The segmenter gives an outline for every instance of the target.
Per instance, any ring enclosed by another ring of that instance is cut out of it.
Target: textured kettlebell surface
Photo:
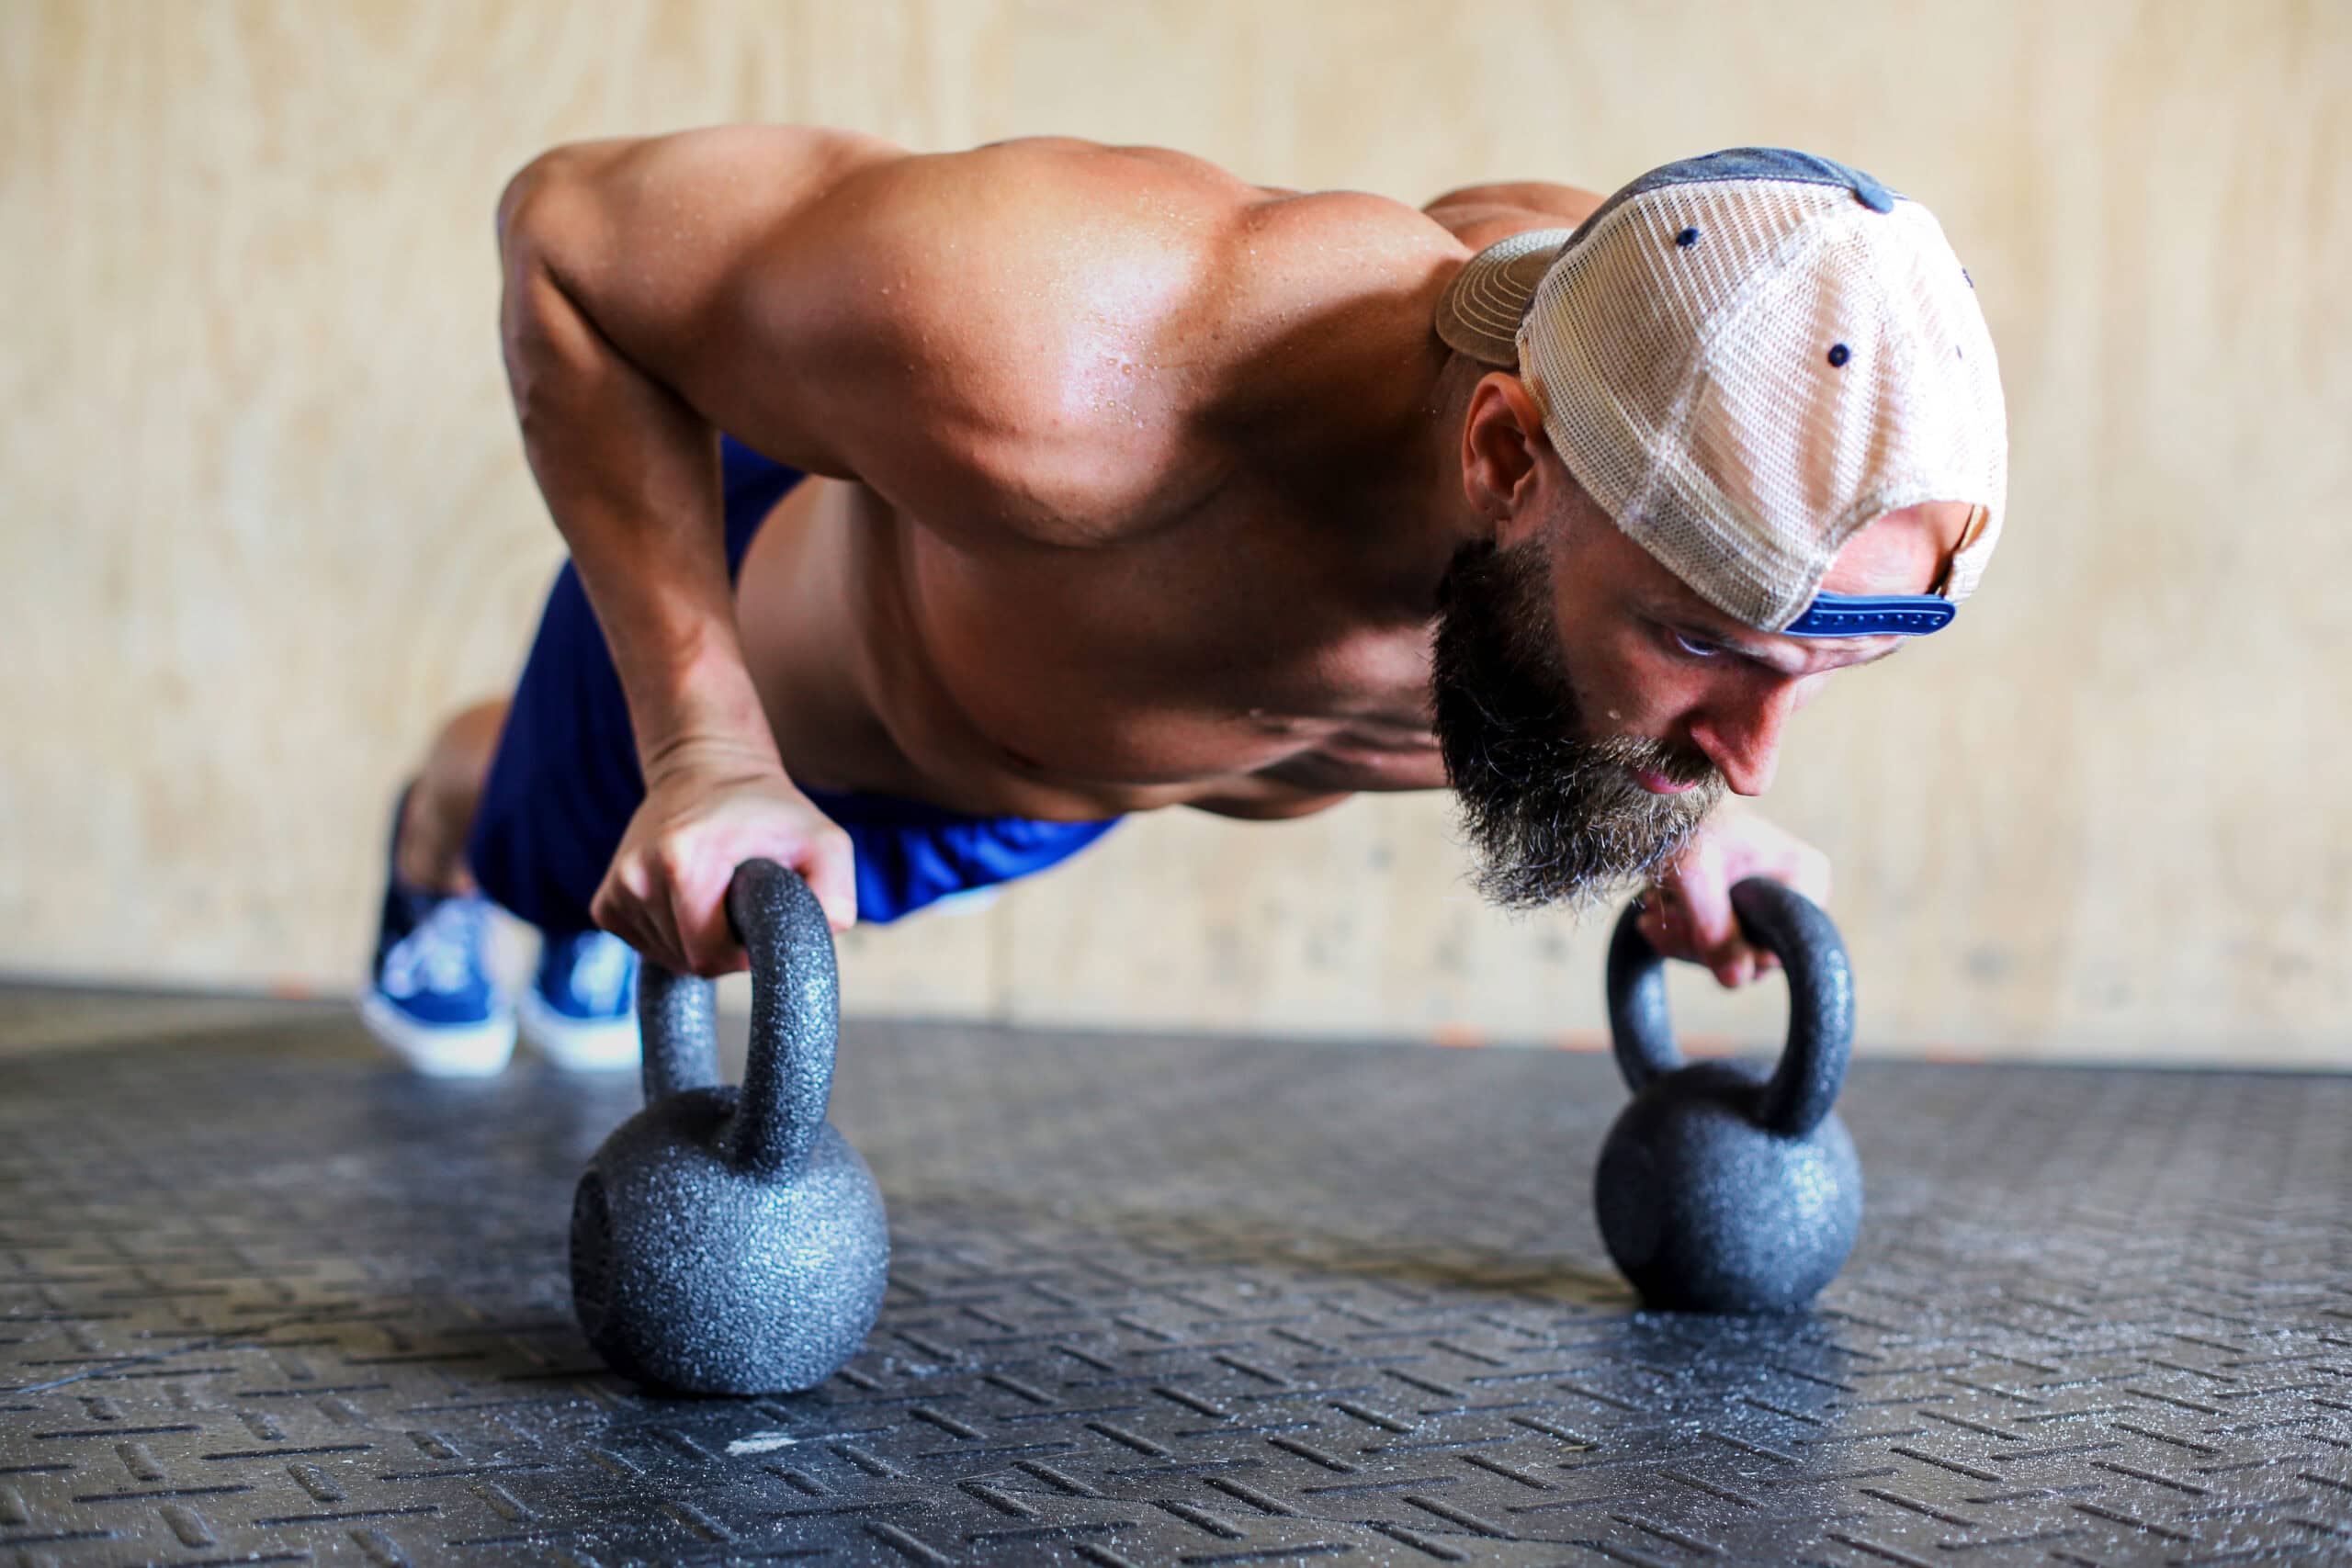
[[[766,1176],[743,1169],[730,1157],[729,1134],[740,1097],[729,1089],[684,1090],[633,1114],[593,1156],[572,1224],[572,1268],[581,1326],[609,1365],[664,1390],[697,1393],[752,1393],[807,1390],[831,1375],[861,1347],[884,1293],[888,1249],[884,1207],[865,1165],[836,1130],[823,1126],[799,1166]]]
[[[1752,1312],[1793,1310],[1808,1306],[1842,1267],[1856,1237],[1863,1208],[1864,1183],[1850,1136],[1834,1111],[1801,1137],[1778,1134],[1760,1124],[1767,1070],[1761,1063],[1708,1062],[1689,1066],[1645,1087],[1612,1124],[1603,1142],[1594,1185],[1598,1223],[1611,1258],[1649,1305],[1664,1308]]]
[[[1625,1096],[1605,1057],[1090,1037],[852,1025],[843,1036],[832,1119],[871,1163],[890,1206],[895,1256],[879,1325],[846,1371],[804,1396],[659,1401],[601,1368],[571,1319],[566,1254],[572,1185],[590,1151],[638,1102],[633,1080],[571,1081],[526,1066],[489,1085],[431,1085],[380,1067],[354,1027],[308,1013],[0,1062],[0,1563],[743,1562],[812,1553],[830,1562],[1900,1562],[2324,1561],[2352,1556],[2352,1078],[1857,1065],[1839,1105],[1869,1170],[1870,1206],[1857,1250],[1812,1315],[1749,1321],[1637,1313],[1593,1228],[1591,1164]]]

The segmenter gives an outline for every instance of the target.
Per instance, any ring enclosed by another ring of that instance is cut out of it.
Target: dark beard
[[[1665,743],[1621,737],[1586,741],[1574,688],[1562,664],[1544,543],[1533,539],[1506,551],[1482,541],[1458,550],[1441,586],[1432,672],[1433,723],[1465,832],[1480,862],[1475,884],[1489,901],[1519,910],[1564,902],[1579,910],[1598,903],[1615,889],[1646,880],[1677,854],[1724,793],[1724,779],[1702,753]],[[1679,795],[1657,795],[1640,787],[1629,766],[1697,786]]]

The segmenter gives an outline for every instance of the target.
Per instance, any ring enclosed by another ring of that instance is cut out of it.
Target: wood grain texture
[[[2008,542],[1957,631],[1839,683],[1797,727],[1771,809],[1834,854],[1870,1040],[1883,1049],[2341,1062],[2352,1023],[2352,819],[2332,797],[2352,764],[2352,306],[2341,283],[2352,225],[2352,7],[2317,4],[1792,4],[1062,3],[967,0],[458,6],[209,0],[18,0],[0,9],[0,294],[11,308],[0,364],[0,968],[341,986],[366,950],[389,794],[441,710],[510,680],[560,549],[521,461],[496,353],[490,208],[507,173],[557,141],[746,118],[831,120],[940,148],[1042,130],[1183,146],[1270,182],[1426,196],[1477,177],[1551,177],[1606,188],[1662,160],[1730,143],[1786,142],[1844,156],[1933,205],[1978,281],[2003,357],[2015,453]],[[855,935],[844,960],[853,1007],[1012,1019],[1388,1035],[1589,1037],[1598,1027],[1601,924],[1498,918],[1468,895],[1441,798],[1365,800],[1301,824],[1147,820],[986,909]],[[1678,981],[1692,1031],[1770,1033],[1777,998],[1718,999]]]

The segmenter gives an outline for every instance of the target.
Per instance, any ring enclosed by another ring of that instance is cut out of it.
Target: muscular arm
[[[1330,792],[1271,801],[1251,795],[1209,796],[1189,802],[1191,808],[1207,814],[1240,820],[1261,821],[1286,820],[1324,812],[1353,798],[1353,792]]]
[[[741,392],[718,367],[716,345],[756,344],[743,274],[759,254],[791,245],[813,209],[847,176],[893,154],[884,143],[829,132],[760,129],[561,148],[537,160],[512,181],[500,205],[503,348],[527,457],[610,641],[650,774],[666,752],[701,738],[774,756],[736,638],[718,521],[717,422],[744,412]],[[822,470],[840,467],[813,423],[784,416],[761,423],[799,434],[785,457]]]
[[[1451,190],[1430,202],[1423,211],[1450,229],[1465,244],[1476,250],[1532,227],[1571,227],[1582,221],[1603,200],[1600,195],[1581,188],[1544,182],[1488,182]]]
[[[591,908],[596,919],[662,963],[713,974],[739,961],[718,903],[734,863],[759,853],[802,870],[839,925],[854,908],[848,842],[786,778],[742,656],[723,566],[716,434],[721,429],[796,467],[863,481],[906,513],[979,548],[1086,546],[1105,527],[1147,527],[1189,504],[1166,486],[1216,482],[1184,441],[1197,422],[1170,414],[1203,375],[1167,349],[1193,328],[1243,212],[1263,194],[1180,155],[1044,141],[920,157],[862,135],[754,126],[557,149],[518,175],[500,205],[503,343],[526,453],[613,649],[649,788]]]
[[[1145,381],[1131,373],[1183,319],[1216,263],[1214,236],[1258,193],[1201,164],[1169,154],[1041,141],[919,157],[867,137],[801,128],[744,127],[557,149],[519,175],[501,206],[505,352],[528,457],[611,643],[647,761],[683,737],[717,734],[768,744],[737,649],[721,556],[714,433],[724,428],[776,459],[820,473],[861,479],[913,514],[981,533],[1048,539],[1071,519],[1108,514],[1141,523],[1152,499],[1125,489],[1182,468],[1167,452],[1137,450],[1185,428],[1148,404],[1187,395],[1179,369]]]

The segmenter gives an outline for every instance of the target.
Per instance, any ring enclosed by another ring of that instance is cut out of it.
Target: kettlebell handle
[[[821,906],[801,877],[775,862],[756,859],[738,867],[726,900],[731,928],[750,956],[753,987],[750,1043],[744,1082],[728,1133],[730,1163],[753,1175],[773,1176],[800,1166],[823,1126],[837,1047],[839,984],[831,931]],[[718,1084],[716,987],[710,980],[676,974],[649,961],[640,975],[639,1001],[644,1090],[649,1104],[685,1089]]]
[[[1752,876],[1731,888],[1730,902],[1745,936],[1779,957],[1789,980],[1791,1012],[1787,1043],[1758,1105],[1760,1124],[1786,1136],[1809,1134],[1832,1111],[1851,1052],[1854,1002],[1850,964],[1836,926],[1820,908],[1784,884]],[[1606,987],[1613,1053],[1627,1085],[1635,1092],[1684,1065],[1668,1018],[1663,960],[1638,929],[1641,904],[1628,907],[1615,928],[1607,960]]]

